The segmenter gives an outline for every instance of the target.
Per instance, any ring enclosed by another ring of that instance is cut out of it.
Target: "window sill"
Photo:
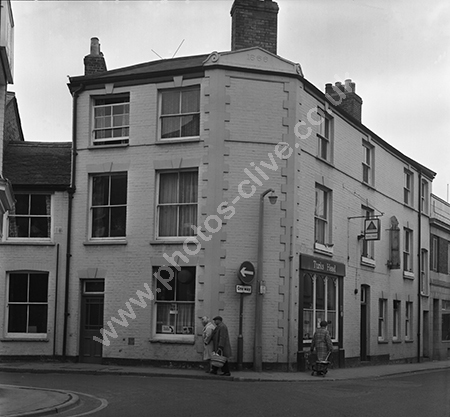
[[[19,337],[15,338],[7,337],[9,338],[2,338],[1,337],[0,342],[49,342],[49,339],[45,338],[23,338]]]
[[[403,271],[403,278],[408,279],[409,279],[413,280],[414,278],[414,273],[410,271]]]
[[[187,238],[188,240],[189,238],[188,243],[194,243],[199,242],[197,238],[193,236],[187,236],[178,240],[154,240],[150,241],[150,245],[183,245],[186,241]]]
[[[414,341],[412,340],[405,340],[405,343],[414,343]]]
[[[316,242],[314,245],[314,250],[315,252],[330,256],[334,255],[333,254],[333,244],[321,244]]]
[[[46,241],[38,240],[34,241],[30,240],[20,240],[15,241],[11,240],[8,240],[0,242],[0,245],[5,245],[5,246],[9,245],[28,246],[53,246],[57,245],[54,242],[50,241]]]
[[[166,336],[159,336],[159,335],[149,340],[150,343],[171,344],[180,344],[191,345],[195,344],[195,339],[193,335],[188,337],[184,336],[175,336],[172,338],[170,338]]]
[[[368,266],[366,267],[374,268],[376,267],[376,263],[374,259],[369,258],[362,256],[361,259],[361,265]]]
[[[392,343],[395,344],[401,344],[402,342],[402,340],[392,340]]]
[[[183,139],[183,138],[163,139],[159,139],[154,143],[157,145],[171,144],[178,143],[186,143],[199,142],[201,141],[200,136],[196,137],[190,137]]]
[[[83,245],[86,246],[93,246],[112,245],[127,245],[127,240],[94,240],[89,240],[91,241],[87,241],[83,242]]]
[[[421,291],[421,296],[423,297],[427,297],[428,298],[429,297],[429,293],[425,293]]]
[[[389,342],[385,340],[378,340],[378,344],[388,344]]]
[[[368,188],[374,190],[376,190],[375,186],[367,182],[363,181],[361,181],[362,184]]]
[[[333,168],[334,168],[334,164],[330,161],[321,157],[318,155],[316,155],[316,159],[328,165]]]
[[[414,210],[414,206],[413,208],[410,204],[403,202],[404,207],[406,207],[412,210]]]
[[[92,144],[88,146],[88,150],[101,149],[103,149],[108,148],[106,149],[115,148],[124,148],[129,147],[129,143],[124,143],[122,144],[115,144],[107,145],[109,144],[96,145],[92,145]]]

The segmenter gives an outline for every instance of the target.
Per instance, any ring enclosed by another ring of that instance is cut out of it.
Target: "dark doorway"
[[[369,294],[369,286],[365,285],[361,285],[361,293],[360,297],[361,301],[360,314],[360,361],[368,361],[369,332],[369,307],[370,303]]]
[[[103,340],[100,330],[103,326],[104,302],[104,281],[86,281],[82,284],[83,289],[81,307],[80,349],[79,360],[85,363],[101,363],[102,359],[102,343],[92,339],[95,336]]]

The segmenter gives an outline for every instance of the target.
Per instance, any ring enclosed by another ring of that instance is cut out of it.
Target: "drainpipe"
[[[79,94],[85,87],[81,84],[79,88],[72,92],[73,100],[73,110],[72,141],[72,161],[71,184],[69,189],[68,210],[67,237],[66,256],[66,266],[65,287],[64,310],[63,346],[62,353],[63,358],[66,359],[67,339],[67,334],[69,310],[69,288],[70,272],[71,246],[72,216],[73,195],[74,195],[76,189],[75,182],[76,167],[77,145],[76,139],[77,133],[77,102]]]
[[[53,335],[53,355],[55,358],[56,354],[56,339],[57,331],[56,333],[57,323],[57,316],[58,294],[59,272],[59,255],[60,245],[59,242],[56,246],[56,263],[55,284],[55,303],[54,314]]]
[[[419,169],[419,184],[418,201],[419,205],[418,216],[418,330],[417,357],[417,362],[420,363],[421,359],[420,353],[421,351],[421,308],[422,310],[421,301],[421,290],[422,280],[421,269],[422,265],[421,248],[421,227],[422,209],[421,205],[422,181],[422,173]]]

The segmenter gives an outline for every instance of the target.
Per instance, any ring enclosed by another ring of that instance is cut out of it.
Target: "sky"
[[[433,186],[433,193],[448,202],[450,178],[450,1],[439,0],[278,0],[278,55],[301,65],[305,78],[323,92],[327,83],[343,82],[350,77],[356,84],[356,92],[363,98],[362,123],[404,154],[437,173]],[[90,53],[90,37],[98,37],[109,70],[166,58],[226,51],[231,49],[231,7],[234,0],[178,0],[40,1],[11,0],[14,22],[14,84],[7,89],[16,93],[25,141],[71,141],[72,98],[67,87],[68,76],[84,75],[83,57]]]

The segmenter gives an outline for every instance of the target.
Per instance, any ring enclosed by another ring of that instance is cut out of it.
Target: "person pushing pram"
[[[311,347],[310,349],[312,354],[316,350],[317,359],[316,364],[312,366],[313,371],[319,375],[325,375],[327,372],[328,364],[330,363],[328,359],[333,349],[333,346],[329,332],[327,329],[328,321],[320,321],[320,328],[317,329],[312,339]]]

